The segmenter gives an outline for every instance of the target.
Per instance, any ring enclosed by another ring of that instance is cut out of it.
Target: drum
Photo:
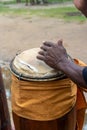
[[[60,122],[64,123],[65,121],[65,117],[69,118],[68,117],[68,113],[73,110],[74,107],[76,102],[76,97],[77,89],[75,84],[60,71],[55,70],[47,65],[42,61],[38,60],[36,57],[39,50],[39,48],[35,48],[24,51],[16,56],[12,61],[10,65],[10,67],[12,74],[12,83],[11,87],[12,97],[12,105],[13,117],[16,129],[17,130],[24,130],[25,127],[26,129],[27,130],[55,130],[59,130],[60,126],[58,122]],[[73,111],[73,115],[75,115],[75,111]],[[74,130],[69,127],[69,130]],[[71,123],[69,122],[69,124],[73,124]],[[71,120],[66,120],[69,121]],[[68,126],[67,129],[68,130]]]

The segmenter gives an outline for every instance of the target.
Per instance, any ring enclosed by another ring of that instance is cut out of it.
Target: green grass
[[[74,7],[62,7],[46,9],[36,9],[24,8],[20,9],[10,8],[3,5],[0,5],[0,15],[4,15],[19,16],[24,16],[22,17],[28,18],[36,16],[47,18],[45,17],[54,18],[62,19],[66,21],[77,21],[81,22],[86,21],[86,18],[79,13],[79,11]],[[75,15],[76,14],[80,14],[79,15]],[[73,15],[71,14],[75,14]]]
[[[66,21],[77,21],[81,22],[86,21],[86,18],[83,16],[81,14],[76,8],[72,7],[59,7],[61,8],[57,8],[43,9],[30,9],[29,12],[31,16],[35,16],[46,17],[55,18],[62,19]],[[73,13],[75,15],[72,15]],[[70,13],[71,15],[69,15]]]

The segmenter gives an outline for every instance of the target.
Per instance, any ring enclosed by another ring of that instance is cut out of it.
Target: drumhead
[[[64,74],[60,71],[58,71],[50,67],[42,61],[37,59],[36,56],[39,54],[37,53],[41,50],[38,48],[34,48],[32,49],[31,49],[24,51],[16,56],[11,62],[10,65],[11,72],[17,77],[20,79],[32,81],[46,81],[58,79],[62,78],[66,75]]]

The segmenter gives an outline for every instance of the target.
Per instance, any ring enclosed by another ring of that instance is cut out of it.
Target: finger
[[[47,51],[49,48],[50,47],[54,46],[54,43],[45,41],[44,43],[43,41],[43,44],[40,48],[45,51]]]
[[[36,56],[36,58],[40,60],[45,61],[45,57],[40,55]]]
[[[43,42],[44,45],[50,47],[51,47],[55,44],[54,43],[45,41],[46,42]]]
[[[48,46],[44,45],[40,47],[42,50],[46,51],[50,48]]]
[[[46,55],[46,51],[42,51],[38,52],[38,54],[45,56]]]

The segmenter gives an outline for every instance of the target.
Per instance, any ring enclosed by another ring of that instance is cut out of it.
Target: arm
[[[87,0],[74,0],[74,4],[78,10],[80,10],[87,18]]]
[[[42,60],[51,67],[55,69],[60,70],[66,74],[69,78],[77,84],[81,86],[83,86],[87,88],[87,85],[83,77],[83,73],[84,67],[79,66],[73,62],[68,59],[66,50],[65,49],[62,44],[62,40],[59,40],[58,43],[54,44],[56,43],[46,42],[45,42],[41,48],[41,51],[40,51],[38,56],[36,57],[41,60]]]
[[[80,66],[71,61],[67,59],[65,59],[65,60],[59,63],[60,69],[62,71],[74,82],[79,86],[82,86],[86,88],[87,90],[87,85],[84,79],[83,75],[83,71],[85,67]]]

